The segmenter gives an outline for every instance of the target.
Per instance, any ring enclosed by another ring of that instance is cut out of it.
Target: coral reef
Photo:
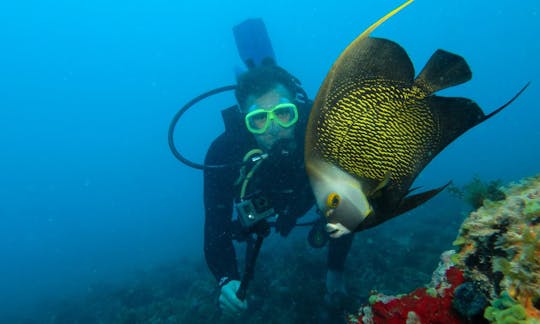
[[[487,307],[484,313],[485,318],[491,322],[498,323],[533,323],[533,319],[527,320],[527,315],[524,307],[509,296],[507,292],[503,292],[500,297],[492,302],[492,306]]]
[[[442,254],[439,266],[433,274],[431,283],[426,287],[418,288],[408,295],[390,296],[374,292],[369,299],[370,305],[362,307],[357,314],[348,316],[348,323],[387,323],[391,324],[406,323],[463,323],[463,318],[452,308],[452,303],[455,289],[461,285],[464,281],[463,272],[454,266],[450,257],[455,251],[449,251]]]
[[[439,267],[434,273],[431,284],[405,295],[391,296],[375,293],[369,299],[371,305],[360,307],[358,314],[348,316],[348,323],[481,323],[487,321],[494,323],[517,323],[540,324],[540,175],[503,187],[497,182],[486,184],[475,178],[468,187],[470,203],[483,205],[468,216],[460,227],[458,236],[454,243],[459,249],[458,254],[451,251],[443,253]],[[496,193],[493,200],[488,199],[488,192]]]
[[[540,186],[540,174],[503,188],[506,198],[499,201],[485,201],[483,206],[469,216],[462,225],[458,237],[454,243],[461,250],[454,257],[457,266],[464,270],[466,278],[474,283],[492,303],[500,299],[505,293],[524,308],[527,319],[540,318]]]
[[[476,286],[474,283],[469,281],[464,283],[456,288],[454,292],[454,298],[452,302],[452,307],[460,314],[468,319],[478,318],[479,316],[483,315],[485,309],[488,305],[488,301],[487,299]]]

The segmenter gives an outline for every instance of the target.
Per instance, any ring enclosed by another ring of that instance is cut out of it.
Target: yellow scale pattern
[[[321,113],[317,125],[318,138],[314,149],[320,153],[322,158],[337,165],[349,173],[361,177],[379,181],[384,179],[386,173],[390,172],[391,178],[398,187],[402,187],[401,180],[415,173],[429,161],[431,155],[438,146],[439,136],[439,125],[425,101],[426,92],[417,86],[412,86],[393,81],[376,79],[365,80],[360,83],[351,81],[338,85],[321,109]]]

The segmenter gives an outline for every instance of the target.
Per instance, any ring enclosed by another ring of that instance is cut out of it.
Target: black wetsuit
[[[269,157],[263,161],[249,182],[247,193],[259,192],[267,198],[279,216],[276,222],[276,231],[285,236],[292,230],[297,218],[301,217],[314,206],[315,201],[304,166],[303,146],[306,121],[311,101],[306,106],[298,109],[304,112],[296,126],[295,142],[296,148],[291,150],[288,145],[279,145],[271,150]],[[239,167],[232,167],[204,169],[204,202],[205,206],[204,251],[207,264],[218,281],[225,277],[231,280],[240,280],[233,243],[233,235],[237,229],[232,219],[235,199],[239,198],[240,184],[235,184],[240,174]],[[239,116],[234,116],[234,107],[229,109],[236,121],[222,134],[212,143],[206,155],[205,164],[210,165],[235,163],[242,160],[247,152],[258,147],[255,137],[246,130]],[[334,270],[343,270],[344,262],[352,241],[352,235],[347,235],[343,238],[329,241],[328,268]]]

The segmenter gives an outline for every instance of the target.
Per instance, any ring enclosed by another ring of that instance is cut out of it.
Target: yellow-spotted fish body
[[[462,57],[440,50],[435,52],[416,79],[413,66],[405,50],[390,40],[368,37],[371,30],[396,11],[386,16],[351,43],[334,64],[323,83],[316,98],[307,127],[305,153],[306,167],[319,208],[326,217],[334,237],[374,226],[420,205],[442,190],[445,186],[408,197],[413,181],[426,165],[445,147],[464,132],[495,114],[516,98],[487,116],[482,111],[477,104],[468,99],[443,97],[432,95],[436,91],[468,81],[471,77],[471,71]]]

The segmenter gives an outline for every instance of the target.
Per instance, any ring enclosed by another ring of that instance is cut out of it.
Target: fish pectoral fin
[[[417,77],[415,81],[416,85],[424,89],[429,95],[439,90],[451,87],[465,82],[470,80],[472,76],[472,72],[463,57],[443,50],[439,49],[430,58],[423,69]]]
[[[371,190],[369,192],[367,196],[370,198],[375,198],[381,195],[381,190],[387,186],[390,181],[391,177],[391,172],[389,171],[388,170],[385,174],[383,179]]]
[[[432,198],[447,187],[450,183],[449,181],[448,183],[438,188],[427,191],[421,193],[406,197],[402,200],[394,214],[394,217],[398,215],[402,214],[415,208],[424,203]]]

